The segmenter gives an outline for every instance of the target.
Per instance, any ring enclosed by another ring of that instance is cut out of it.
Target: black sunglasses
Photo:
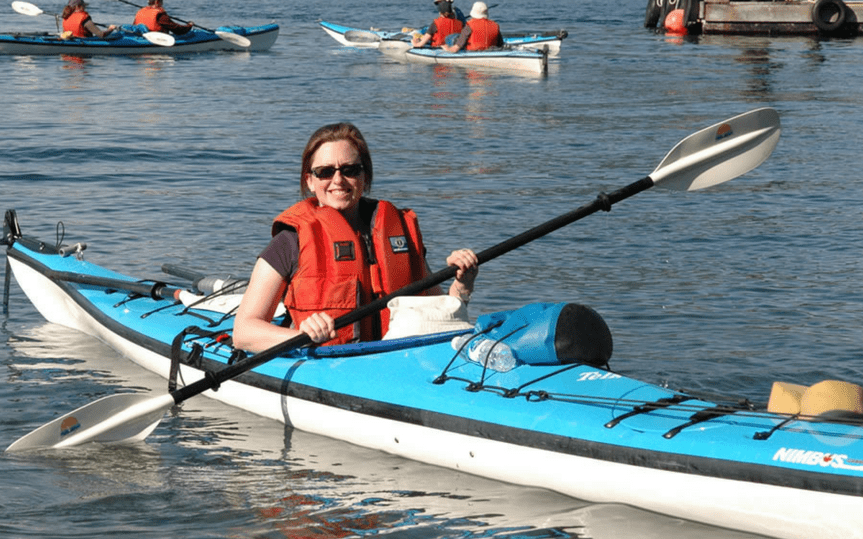
[[[357,178],[363,173],[364,167],[360,162],[339,167],[329,166],[318,167],[310,171],[317,179],[329,179],[333,178],[336,172],[341,172],[342,176],[350,178]]]

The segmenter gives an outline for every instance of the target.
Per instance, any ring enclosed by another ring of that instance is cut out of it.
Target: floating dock
[[[721,0],[648,0],[645,18],[645,26],[663,28],[667,15],[675,10],[683,10],[683,19],[687,32],[692,34],[791,35],[855,36],[863,32],[863,1],[823,0],[753,0],[743,1]]]

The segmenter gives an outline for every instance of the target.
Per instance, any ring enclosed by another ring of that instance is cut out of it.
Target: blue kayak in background
[[[183,35],[175,35],[168,43],[158,44],[148,39],[134,27],[125,26],[103,38],[83,38],[71,37],[65,38],[58,34],[38,33],[0,34],[0,54],[23,55],[45,55],[56,54],[79,55],[127,55],[150,54],[177,54],[216,51],[261,51],[269,49],[275,42],[279,33],[279,24],[272,23],[264,25],[248,27],[236,26],[223,26],[211,31],[195,28]],[[250,44],[246,46],[242,46],[220,36],[221,33],[247,38]]]

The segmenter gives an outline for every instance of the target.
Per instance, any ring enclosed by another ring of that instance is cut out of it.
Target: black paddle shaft
[[[137,281],[129,281],[123,280],[76,273],[51,270],[46,270],[44,273],[46,277],[56,280],[103,287],[109,289],[121,290],[136,293],[156,300],[163,299],[175,299],[175,295],[182,290],[180,289],[171,287],[164,283],[156,281],[149,283]]]
[[[184,268],[173,264],[167,263],[163,264],[161,269],[165,273],[188,280],[195,284],[205,278],[206,278],[206,275],[197,271],[188,268]]]
[[[480,265],[569,224],[601,210],[610,211],[612,205],[652,187],[655,182],[648,176],[610,194],[601,194],[592,202],[531,229],[477,254]],[[207,372],[205,377],[189,385],[171,392],[176,404],[211,389],[218,389],[220,384],[261,365],[292,349],[313,344],[312,340],[307,334],[303,333],[216,372]],[[336,329],[345,327],[386,308],[388,302],[396,297],[419,294],[454,277],[458,269],[455,265],[448,267],[365,305],[336,319],[335,324]]]

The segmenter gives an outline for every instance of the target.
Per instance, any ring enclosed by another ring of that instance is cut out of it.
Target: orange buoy
[[[684,9],[675,9],[668,13],[665,19],[664,26],[667,32],[668,33],[676,35],[686,35],[688,32],[684,22]]]

